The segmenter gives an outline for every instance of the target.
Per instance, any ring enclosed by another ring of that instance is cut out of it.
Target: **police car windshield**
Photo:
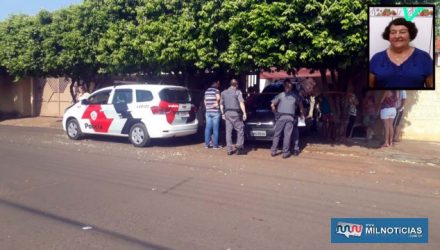
[[[185,89],[173,89],[169,88],[167,89],[163,89],[159,94],[160,98],[164,101],[174,103],[189,103],[191,100],[190,96],[187,90]]]

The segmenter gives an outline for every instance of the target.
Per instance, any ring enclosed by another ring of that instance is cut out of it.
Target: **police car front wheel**
[[[130,141],[134,146],[139,147],[143,147],[147,146],[150,142],[150,138],[149,136],[146,128],[145,125],[139,123],[134,125],[133,125],[131,129],[130,130],[129,137]]]
[[[78,123],[75,119],[69,119],[67,122],[66,126],[67,134],[70,139],[77,140],[81,139],[82,135],[82,133]]]

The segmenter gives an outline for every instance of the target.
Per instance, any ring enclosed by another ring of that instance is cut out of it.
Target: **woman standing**
[[[382,98],[380,102],[380,113],[380,117],[383,122],[385,131],[385,135],[383,147],[387,147],[392,146],[392,143],[394,135],[393,122],[396,116],[396,108],[397,96],[396,91],[392,91],[389,90],[385,91]]]
[[[77,101],[81,101],[81,100],[89,98],[90,95],[86,89],[84,85],[80,85],[78,89],[79,92],[77,94]]]
[[[345,133],[346,138],[350,138],[352,134],[352,130],[354,125],[356,121],[357,113],[357,106],[359,103],[358,99],[357,99],[355,94],[353,92],[353,87],[350,85],[348,86],[346,95],[348,116],[348,124],[346,128],[346,135]]]

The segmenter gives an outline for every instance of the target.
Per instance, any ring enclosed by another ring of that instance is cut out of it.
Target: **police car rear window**
[[[159,93],[160,99],[167,102],[178,103],[189,103],[191,100],[190,96],[187,90],[185,89],[164,89]]]

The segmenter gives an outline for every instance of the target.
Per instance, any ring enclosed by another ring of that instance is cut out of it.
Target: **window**
[[[170,89],[164,89],[160,92],[159,97],[160,95],[161,100],[168,102],[175,103],[189,103],[191,100],[190,96],[187,90],[185,89],[175,88],[175,89],[168,88]]]
[[[139,102],[146,102],[151,101],[153,100],[153,96],[151,92],[150,91],[140,90],[136,90],[136,101]]]
[[[103,91],[96,93],[93,95],[89,97],[89,104],[107,104],[108,102],[108,101],[111,91],[109,90],[105,91]]]
[[[117,89],[119,90],[115,90],[115,92],[112,103],[115,105],[120,104],[127,104],[132,103],[133,98],[132,95],[132,90],[128,89]]]

